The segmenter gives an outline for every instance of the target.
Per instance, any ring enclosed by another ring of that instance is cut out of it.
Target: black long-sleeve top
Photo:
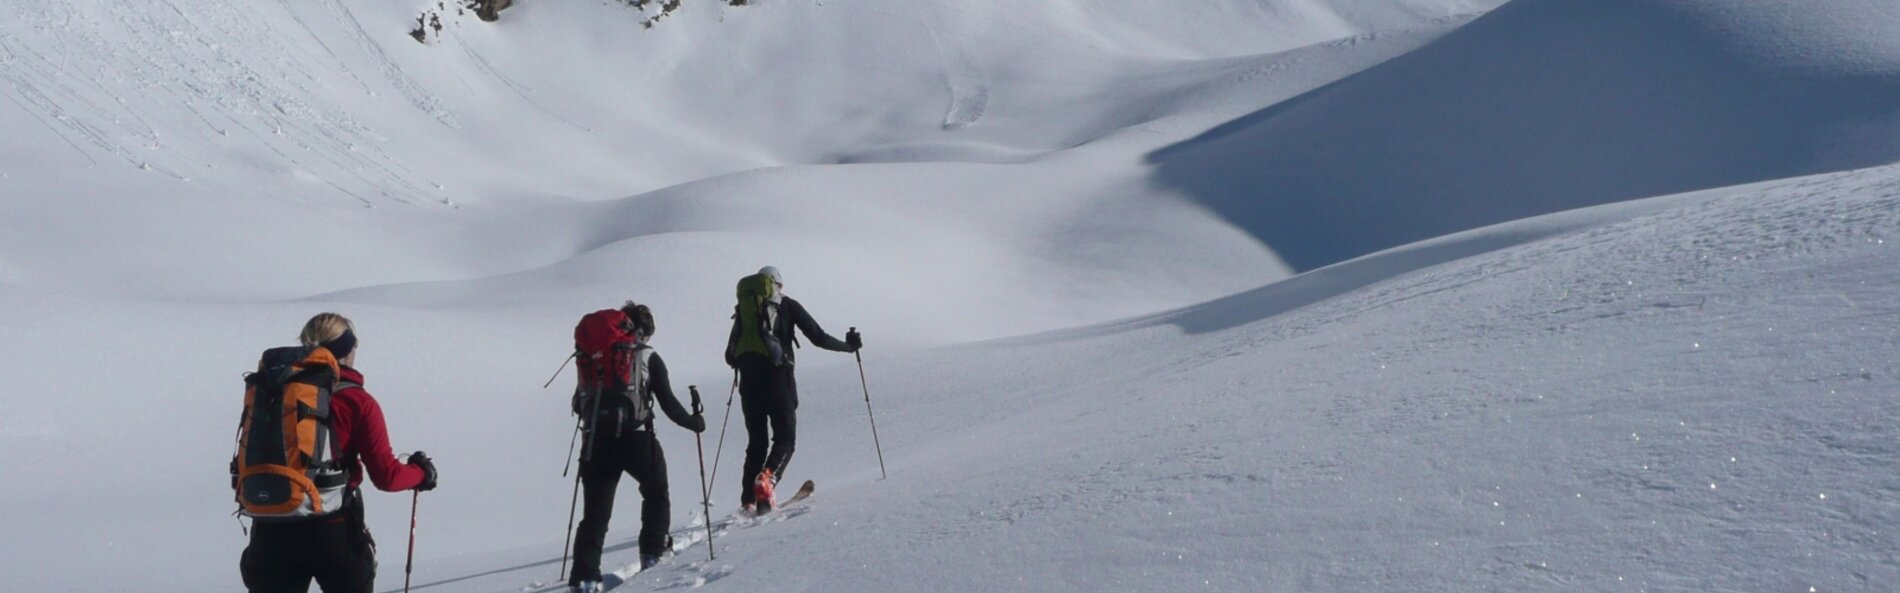
[[[650,356],[648,362],[648,391],[655,399],[668,418],[684,428],[691,415],[676,397],[670,385],[670,377],[664,361],[656,350]]]
[[[793,344],[797,342],[793,330],[794,326],[807,337],[814,345],[827,350],[842,352],[850,352],[848,344],[826,333],[799,302],[788,296],[783,296],[779,305],[779,324],[773,331],[782,344]],[[794,357],[792,348],[787,348],[784,355],[786,364],[791,365]]]
[[[847,343],[826,333],[799,302],[788,296],[781,296],[777,306],[776,321],[771,333],[776,342],[778,353],[782,358],[781,366],[790,366],[794,363],[796,338],[794,330],[801,332],[815,345],[824,349],[841,352],[851,352]],[[737,364],[732,357],[741,333],[740,316],[735,312],[727,346],[728,364]]]

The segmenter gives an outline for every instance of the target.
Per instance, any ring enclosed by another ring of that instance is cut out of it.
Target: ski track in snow
[[[1885,592],[1899,581],[1900,337],[1900,166],[1881,165],[1551,213],[1410,243],[1351,225],[1369,251],[1269,285],[1281,257],[1154,175],[1156,167],[1197,165],[1179,180],[1217,185],[1241,219],[1291,185],[1381,173],[1403,195],[1343,214],[1388,214],[1418,207],[1467,221],[1476,215],[1422,195],[1482,176],[1498,196],[1525,199],[1523,168],[1433,165],[1480,152],[1313,137],[1376,138],[1395,120],[1405,141],[1469,140],[1422,106],[1462,118],[1544,112],[1524,123],[1630,148],[1670,144],[1575,122],[1661,106],[1715,118],[1714,132],[1790,123],[1730,118],[1652,92],[1710,72],[1639,68],[1715,47],[1735,81],[1757,81],[1759,52],[1786,52],[1805,81],[1849,81],[1879,92],[1893,71],[1884,0],[1589,3],[1524,0],[1491,26],[1441,41],[1485,1],[1217,0],[1177,5],[1085,0],[843,0],[680,12],[649,36],[585,21],[619,6],[533,2],[482,33],[421,48],[390,24],[408,9],[363,3],[0,0],[0,120],[45,146],[5,147],[47,174],[1,203],[0,346],[0,560],[7,585],[32,593],[88,588],[184,591],[234,589],[241,538],[222,487],[237,376],[260,348],[288,338],[312,310],[342,310],[363,324],[366,362],[399,446],[435,452],[448,480],[421,502],[416,591],[552,593],[570,484],[550,469],[570,444],[564,395],[537,387],[565,348],[572,313],[635,298],[659,305],[676,386],[728,379],[719,360],[731,279],[768,251],[830,328],[864,325],[872,343],[861,360],[808,348],[801,352],[798,477],[827,481],[825,505],[712,522],[719,559],[706,560],[689,433],[664,427],[675,512],[674,554],[647,574],[634,566],[637,490],[624,482],[606,560],[620,591],[1328,591]],[[1827,150],[1725,142],[1717,152],[1791,154],[1856,168],[1892,152],[1896,107],[1875,91],[1816,95],[1860,118],[1800,126]],[[409,497],[370,492],[365,510],[382,549],[382,589],[395,591]],[[72,488],[73,472],[148,454],[153,425],[164,448],[188,463],[133,470],[139,489]],[[342,193],[361,206],[448,204],[437,174],[510,198],[470,209],[338,207],[318,196]],[[1584,80],[1496,77],[1468,63],[1546,66],[1521,55],[1567,59]],[[635,95],[615,62],[572,60],[574,47],[674,69]],[[1677,36],[1583,36],[1560,43],[1524,32],[1663,23]],[[127,376],[164,386],[163,395],[100,408]],[[1495,110],[1463,93],[1493,83],[1526,99]],[[1573,82],[1600,82],[1606,102],[1543,93]],[[1489,131],[1532,148],[1574,147],[1503,125]],[[1319,161],[1284,172],[1258,166],[1260,150]],[[528,173],[467,171],[464,149]],[[1817,29],[1794,17],[1850,21],[1873,30]],[[1579,171],[1568,159],[1531,159],[1555,176]],[[1655,187],[1700,187],[1659,166]],[[1123,320],[1000,341],[974,341],[1113,319]],[[283,245],[331,250],[291,262]],[[738,485],[729,474],[713,490],[728,505]],[[1151,151],[1180,141],[1194,145],[1162,161]],[[600,141],[623,122],[642,138]],[[1419,158],[1370,158],[1397,147]]]
[[[194,4],[189,12],[167,2],[162,10],[131,10],[117,6],[75,7],[61,1],[16,6],[22,31],[37,38],[32,46],[0,41],[7,58],[0,74],[10,85],[10,97],[43,121],[58,122],[57,131],[76,147],[83,144],[139,168],[187,181],[203,165],[190,158],[197,146],[232,149],[233,131],[250,140],[240,145],[270,152],[368,206],[376,203],[372,196],[405,202],[440,201],[380,147],[385,140],[338,106],[320,103],[322,83],[309,75],[322,70],[300,56],[282,52],[286,32],[273,29],[239,9],[223,1]],[[379,61],[390,82],[417,106],[453,128],[453,118],[401,72],[351,19],[357,48]],[[197,127],[175,130],[179,137],[168,137],[143,114],[179,111]],[[313,29],[296,32],[309,37],[330,53],[322,57],[371,92]],[[300,25],[306,23],[295,5],[281,5]],[[346,8],[330,3],[336,20],[350,19]],[[125,68],[112,58],[136,60],[137,67]],[[52,46],[54,56],[38,52],[34,46]]]
[[[364,30],[362,24],[340,0],[319,0],[341,27],[348,32],[360,51],[367,55],[372,56],[379,70],[390,84],[396,88],[415,108],[428,114],[443,125],[451,129],[460,127],[454,115],[441,105],[435,97],[409,76],[400,65],[390,59],[379,43]]]
[[[944,73],[946,89],[951,98],[942,125],[945,130],[955,130],[972,125],[981,119],[989,98],[989,85],[983,81],[981,71],[960,48],[947,46],[935,27],[924,21],[918,23],[926,30],[944,62]]]
[[[634,561],[616,568],[603,566],[603,586],[609,590],[616,590],[639,579],[657,590],[700,587],[736,573],[734,565],[703,557],[707,532],[703,514],[696,513],[686,527],[674,529],[668,535],[674,540],[669,553],[655,568],[641,570],[636,556]],[[712,537],[715,542],[736,531],[795,519],[812,511],[809,502],[801,502],[795,506],[763,516],[747,517],[736,514],[729,515],[713,524]],[[439,581],[419,584],[412,590],[424,590],[458,583],[468,579],[489,578],[519,570],[543,570],[557,560]],[[611,542],[604,548],[603,565],[617,552],[637,551],[637,539],[629,539],[616,543]],[[536,581],[517,589],[524,592],[555,593],[566,590],[566,584]]]
[[[594,129],[582,125],[549,109],[530,95],[535,90],[502,73],[457,35],[451,36],[460,48],[481,71],[500,81],[524,101],[550,117],[582,132],[593,133]]]

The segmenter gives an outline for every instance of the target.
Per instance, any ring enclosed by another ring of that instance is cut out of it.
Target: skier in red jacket
[[[251,593],[306,592],[313,578],[325,593],[371,593],[377,564],[373,541],[364,522],[363,501],[359,487],[366,475],[378,489],[389,492],[408,490],[427,491],[436,487],[436,470],[429,456],[419,451],[410,455],[405,464],[392,454],[382,410],[376,399],[363,388],[364,376],[351,366],[355,362],[356,340],[350,320],[334,313],[322,313],[310,319],[299,338],[305,347],[326,347],[339,361],[339,382],[330,402],[334,458],[350,471],[342,511],[308,519],[284,521],[255,521],[240,566],[243,581]]]

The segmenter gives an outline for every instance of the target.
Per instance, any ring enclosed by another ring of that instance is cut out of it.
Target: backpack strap
[[[629,391],[628,396],[637,410],[644,410],[646,416],[641,423],[646,431],[651,432],[653,427],[655,403],[651,394],[650,384],[651,378],[649,360],[655,351],[649,344],[639,343],[634,346],[630,372],[632,376],[628,386]]]
[[[650,391],[648,385],[650,379],[649,366],[649,361],[655,350],[649,344],[641,343],[634,346],[632,363],[630,370],[632,376],[629,382],[629,388],[634,389],[639,397],[650,397]]]
[[[320,392],[318,404],[318,427],[314,451],[323,456],[322,460],[311,463],[311,471],[315,473],[325,469],[332,470],[342,469],[335,451],[331,451],[331,400],[335,394],[347,389],[363,387],[358,383],[339,379],[331,390]]]

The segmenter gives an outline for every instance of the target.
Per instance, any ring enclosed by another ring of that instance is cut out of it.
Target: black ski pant
[[[749,505],[755,502],[754,484],[763,469],[771,469],[775,479],[782,478],[795,449],[797,394],[792,365],[775,366],[762,357],[745,356],[739,362],[741,403],[748,439],[744,466],[741,501],[742,505]]]
[[[641,524],[638,540],[639,553],[645,555],[659,555],[667,550],[670,525],[670,504],[667,472],[662,448],[649,427],[611,438],[604,435],[593,444],[592,457],[581,460],[579,476],[582,482],[584,510],[575,538],[574,566],[569,579],[570,584],[601,580],[600,564],[606,535],[612,514],[616,491],[623,473],[632,476],[638,484],[642,499]]]
[[[306,593],[313,579],[325,593],[371,593],[377,567],[374,544],[364,524],[361,496],[354,492],[346,497],[345,509],[340,515],[292,522],[254,521],[248,545],[241,555],[240,570],[243,582],[250,593]]]

